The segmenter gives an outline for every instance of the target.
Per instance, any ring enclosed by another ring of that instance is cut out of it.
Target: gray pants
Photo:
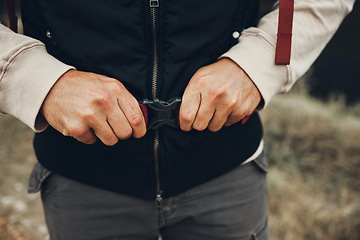
[[[163,240],[224,240],[228,239],[245,240],[268,240],[266,205],[267,199],[266,177],[267,165],[263,152],[255,161],[238,167],[230,172],[211,181],[196,187],[179,195],[164,200],[162,206],[157,207],[154,201],[146,201],[128,196],[107,191],[82,184],[68,179],[56,174],[51,174],[40,166],[35,167],[30,180],[29,191],[33,192],[42,188],[42,197],[46,220],[51,240],[80,240],[84,239],[99,240],[115,240],[119,239],[136,240],[156,239],[160,232]]]

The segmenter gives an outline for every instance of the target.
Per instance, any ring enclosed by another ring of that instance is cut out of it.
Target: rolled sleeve
[[[262,96],[264,104],[264,108],[268,104],[274,95],[285,92],[285,87],[289,80],[289,72],[290,70],[288,66],[278,65],[274,65],[275,47],[267,41],[265,37],[256,32],[252,31],[254,29],[249,29],[242,34],[239,40],[239,44],[236,45],[221,57],[226,57],[231,59],[239,65],[248,75],[257,87]]]
[[[352,10],[355,0],[323,0],[319,1],[305,0],[295,0],[291,63],[288,65],[275,65],[275,52],[278,18],[278,9],[277,7],[271,12],[263,17],[259,22],[258,26],[244,30],[239,39],[239,42],[221,57],[228,57],[238,64],[249,76],[260,91],[266,107],[275,95],[288,92],[295,83],[310,67],[313,64],[334,34],[347,14]]]
[[[45,98],[55,83],[64,73],[74,68],[59,61],[47,53],[44,44],[38,41],[7,31],[3,25],[0,34],[0,40],[2,44],[1,50],[5,50],[0,55],[0,112],[12,115],[27,125],[35,131],[42,131],[49,125],[39,113],[40,109]]]

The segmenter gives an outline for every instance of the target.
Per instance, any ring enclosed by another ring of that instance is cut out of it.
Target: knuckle
[[[180,114],[179,118],[180,126],[181,130],[186,131],[190,131],[192,128],[192,120],[189,119],[192,119],[188,116],[182,115]]]
[[[208,80],[208,75],[206,75],[205,71],[201,69],[193,76],[191,82],[194,88],[199,89],[201,89]]]
[[[208,74],[208,70],[206,66],[204,67],[202,67],[199,69],[198,70],[196,73],[196,75],[200,78],[198,79],[206,77]]]
[[[236,111],[232,113],[231,116],[233,118],[236,120],[238,120],[238,121],[242,119],[245,115],[245,113],[241,111]]]
[[[123,140],[127,139],[131,137],[133,132],[131,127],[127,127],[121,130],[123,131],[120,132],[118,137]]]
[[[117,137],[113,137],[108,139],[106,139],[108,140],[103,143],[108,146],[113,146],[117,143],[119,139]]]
[[[242,118],[242,117],[237,116],[233,116],[229,122],[232,124],[239,122]]]
[[[103,109],[109,109],[111,105],[111,98],[108,96],[104,94],[97,94],[93,99],[93,101],[92,101],[94,105],[99,107]]]
[[[214,87],[210,89],[209,92],[210,96],[212,96],[212,98],[220,98],[224,96],[225,95],[225,91],[221,88],[214,88]]]
[[[94,122],[96,118],[96,115],[94,111],[90,109],[89,109],[82,111],[80,114],[80,118],[86,121],[87,122]]]
[[[208,128],[211,132],[216,132],[220,130],[222,126],[209,125]]]
[[[68,129],[62,129],[61,134],[62,132],[63,136],[68,137],[70,136],[70,132],[69,134]]]
[[[203,84],[206,84],[209,80],[209,76],[204,73],[201,73],[198,77],[197,82],[200,88],[201,87],[205,85]]]
[[[132,115],[131,116],[129,120],[129,121],[131,125],[136,127],[140,126],[143,121],[142,115],[140,113],[136,113]]]
[[[119,96],[122,95],[122,94],[124,90],[124,85],[118,81],[113,81],[115,82],[112,82],[110,86],[112,90],[115,94]]]
[[[86,139],[82,140],[80,139],[78,140],[86,144],[93,144],[98,140],[95,138],[88,138],[90,139]]]
[[[239,113],[235,113],[231,114],[231,118],[229,119],[228,123],[233,124],[238,122],[242,119],[244,118],[245,114],[244,114],[240,112]]]
[[[180,118],[181,122],[187,124],[191,124],[193,120],[193,115],[189,113],[182,113],[180,116]]]
[[[88,133],[89,129],[87,127],[81,126],[69,126],[67,129],[67,134],[68,132],[69,136],[71,136],[77,139],[81,139],[82,138]]]
[[[133,134],[133,137],[136,138],[140,138],[144,136],[145,136],[146,132],[145,130],[144,132],[143,132],[139,134]],[[129,135],[129,137],[130,137],[130,136]]]
[[[229,100],[231,101],[227,101],[222,104],[220,109],[219,113],[222,118],[226,118],[230,116],[229,115],[233,113],[235,109],[236,105],[236,103],[237,102]]]
[[[233,124],[235,124],[233,122],[229,120],[230,121],[228,121],[223,125],[227,127],[228,127],[232,125]]]
[[[135,138],[140,138],[146,135],[147,129],[145,125],[143,129],[142,127],[142,131],[139,131],[139,133],[134,135],[135,134],[133,134]]]
[[[199,123],[194,123],[193,126],[194,129],[199,131],[203,131],[204,130],[207,128],[207,125]]]
[[[226,109],[229,109],[227,110],[232,109],[230,110],[234,109],[237,104],[237,100],[236,98],[232,98],[228,100],[226,104]]]
[[[190,126],[186,126],[182,124],[180,124],[180,128],[182,131],[186,131],[187,132],[191,130],[191,127]]]
[[[107,97],[103,96],[98,96],[100,97],[97,97],[94,101],[96,104],[101,106],[105,107],[109,105],[109,99]]]

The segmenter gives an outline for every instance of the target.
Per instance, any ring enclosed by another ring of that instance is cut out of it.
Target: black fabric
[[[149,0],[110,0],[104,1],[74,0],[22,0],[22,14],[25,34],[43,41],[46,45],[48,52],[60,60],[75,67],[79,70],[93,72],[115,78],[122,82],[137,99],[151,98],[151,82],[153,58],[153,42]],[[201,67],[215,62],[220,55],[237,43],[232,34],[256,23],[257,1],[251,0],[229,0],[223,3],[215,0],[160,0],[160,6],[157,10],[157,43],[159,51],[158,96],[162,101],[181,96],[193,74]],[[107,147],[99,141],[93,145],[85,145],[61,134],[50,127],[44,132],[35,135],[34,146],[39,162],[48,169],[75,180],[95,186],[147,199],[155,199],[155,177],[153,155],[154,132],[149,131],[144,138],[121,141],[113,147]],[[179,129],[164,127],[160,130],[160,178],[164,197],[169,197],[223,174],[241,163],[254,153],[262,137],[262,129],[260,119],[256,113],[245,125],[237,124],[215,133],[208,131],[183,132]]]

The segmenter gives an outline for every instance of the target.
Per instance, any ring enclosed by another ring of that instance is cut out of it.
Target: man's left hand
[[[179,115],[180,124],[180,128],[185,131],[189,131],[193,129],[200,131],[207,129],[215,132],[219,130],[224,126],[229,126],[239,121],[245,117],[251,115],[258,106],[261,100],[261,95],[252,81],[247,75],[236,63],[229,59],[223,58],[217,62],[199,69],[191,79],[184,93]]]

